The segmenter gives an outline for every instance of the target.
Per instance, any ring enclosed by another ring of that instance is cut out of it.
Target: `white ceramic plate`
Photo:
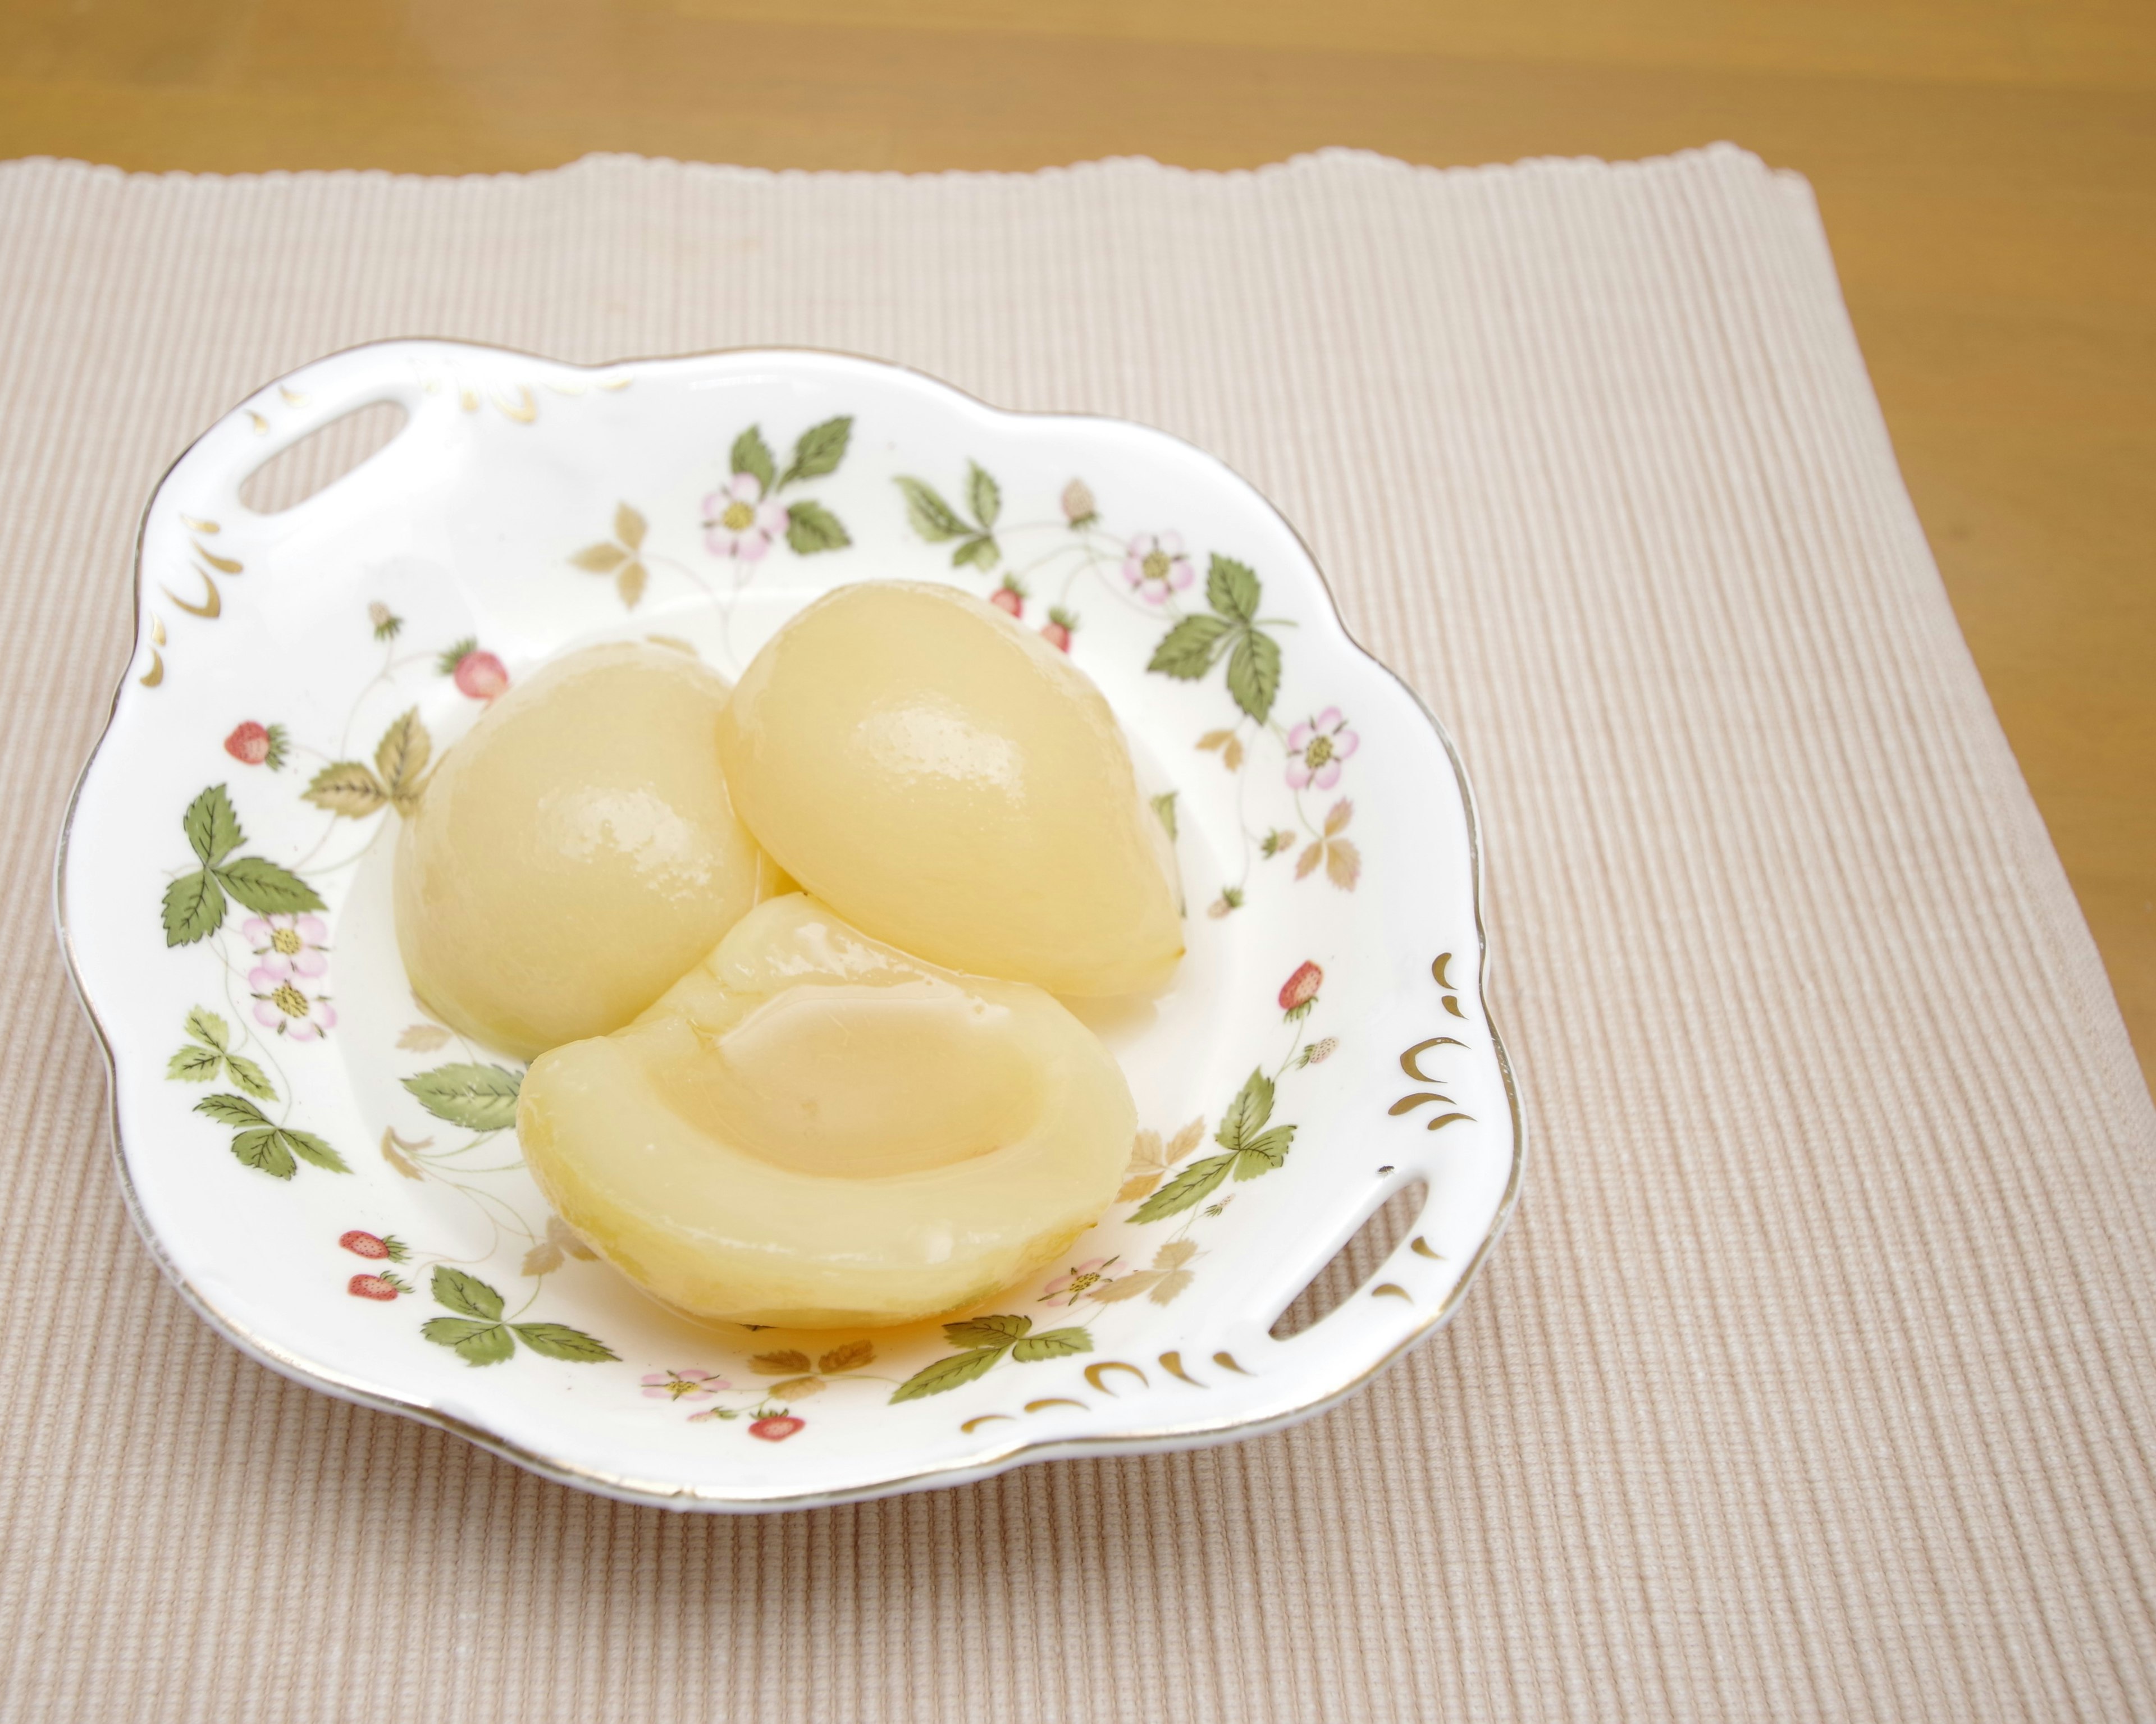
[[[490,348],[393,341],[337,354],[268,387],[208,431],[158,487],[141,529],[137,651],[73,805],[60,854],[59,921],[77,983],[108,1049],[122,1183],[151,1250],[198,1311],[246,1352],[301,1383],[440,1425],[548,1476],[631,1501],[730,1511],[830,1503],[986,1476],[1028,1459],[1198,1445],[1277,1428],[1335,1403],[1445,1320],[1498,1234],[1517,1190],[1523,1144],[1507,1066],[1485,1006],[1474,818],[1455,753],[1414,695],[1347,636],[1307,551],[1276,511],[1218,461],[1163,434],[1106,419],[1004,413],[905,370],[834,355],[749,351],[581,369]],[[816,1334],[696,1327],[654,1306],[549,1221],[507,1126],[517,1069],[427,1018],[400,972],[387,892],[397,808],[501,686],[569,647],[645,636],[696,652],[730,675],[803,603],[839,583],[891,577],[950,581],[1056,633],[1118,711],[1178,841],[1190,955],[1166,998],[1088,1013],[1125,1065],[1144,1122],[1123,1196],[1072,1258],[952,1327]],[[266,459],[361,407],[390,401],[409,414],[402,433],[346,476],[285,513],[251,513],[239,487]],[[1348,1303],[1290,1340],[1269,1329],[1379,1204],[1416,1183],[1427,1198],[1399,1245]]]

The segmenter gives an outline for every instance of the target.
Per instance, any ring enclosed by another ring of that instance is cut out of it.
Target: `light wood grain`
[[[2136,0],[1897,0],[1833,5],[1720,4],[1715,0],[1543,0],[1435,6],[1404,0],[1192,0],[1170,6],[1139,0],[828,0],[813,11],[778,0],[353,0],[338,4],[199,0],[19,0],[0,17],[0,155],[56,154],[155,170],[371,167],[429,173],[531,169],[604,149],[778,167],[1021,169],[1117,153],[1224,169],[1341,143],[1436,164],[1556,154],[1642,156],[1727,136],[1810,177],[1820,195],[1851,307],[1905,471],[1976,659],[2090,920],[2148,1071],[2156,1064],[2156,8]]]

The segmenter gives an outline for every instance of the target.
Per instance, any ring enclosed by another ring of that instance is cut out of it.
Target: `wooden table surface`
[[[1335,143],[1438,165],[1558,153],[1631,158],[1728,137],[1810,177],[1820,196],[1851,308],[1910,486],[1974,654],[2097,936],[2147,1072],[2156,1070],[2156,6],[2148,0],[826,0],[814,8],[778,0],[0,0],[0,157],[46,153],[153,170],[372,167],[429,173],[540,168],[600,149],[775,167],[1014,169],[1127,153],[1204,168],[1252,165]]]

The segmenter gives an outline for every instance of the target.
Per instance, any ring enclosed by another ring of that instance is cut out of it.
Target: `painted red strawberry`
[[[1006,577],[998,589],[990,595],[990,602],[1014,618],[1022,617],[1024,600],[1027,595],[1024,588],[1014,577]]]
[[[756,1419],[749,1427],[749,1434],[767,1441],[778,1442],[787,1439],[804,1428],[806,1421],[799,1417],[790,1415],[770,1415]]]
[[[497,656],[484,650],[467,654],[459,660],[453,675],[459,690],[472,699],[491,701],[509,686],[507,670]]]
[[[1323,972],[1315,962],[1304,962],[1290,977],[1281,990],[1278,997],[1279,1003],[1290,1019],[1298,1018],[1306,1014],[1315,1003],[1323,980]]]
[[[239,723],[225,740],[223,746],[227,752],[238,761],[251,765],[260,764],[266,760],[269,752],[269,735],[267,727],[258,722],[250,721]]]
[[[225,751],[234,759],[249,765],[267,764],[274,772],[282,766],[285,755],[285,734],[282,726],[248,721],[239,724],[223,742]]]
[[[1051,608],[1049,622],[1041,629],[1041,634],[1050,644],[1066,654],[1070,652],[1072,635],[1079,623],[1079,617],[1062,608]]]
[[[496,655],[480,649],[476,639],[468,637],[453,644],[437,657],[436,666],[439,674],[452,676],[460,692],[475,700],[491,701],[508,688],[510,679],[505,665]]]
[[[380,1301],[393,1301],[399,1296],[400,1288],[393,1280],[377,1275],[361,1274],[352,1277],[347,1285],[347,1291],[354,1296]]]
[[[406,1247],[394,1236],[378,1236],[368,1232],[356,1229],[348,1231],[341,1236],[339,1243],[341,1247],[363,1258],[376,1260],[403,1261],[406,1255]]]

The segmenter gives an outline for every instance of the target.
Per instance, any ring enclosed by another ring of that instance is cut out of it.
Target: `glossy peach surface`
[[[1154,989],[1170,977],[1184,944],[1166,834],[1141,795],[1127,747],[1105,699],[1063,654],[980,600],[951,588],[905,582],[844,587],[791,619],[750,664],[718,725],[720,753],[743,818],[792,876],[864,930],[937,962],[1078,997]]]
[[[619,643],[576,651],[519,682],[446,755],[399,838],[396,877],[398,944],[421,1001],[459,1030],[520,1058],[621,1027],[654,1000],[776,884],[768,863],[733,813],[712,743],[728,688],[718,675],[685,654],[654,646]]]
[[[631,1027],[542,1054],[524,1080],[516,1123],[529,1168],[555,1210],[624,1273],[663,1301],[693,1316],[796,1327],[900,1324],[964,1307],[1045,1264],[1097,1219],[1118,1188],[1137,1124],[1123,1075],[1098,1038],[1038,988],[956,974],[863,936],[811,897],[790,894],[758,907]]]

